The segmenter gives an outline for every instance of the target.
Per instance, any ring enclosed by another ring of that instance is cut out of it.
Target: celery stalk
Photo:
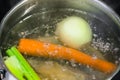
[[[38,76],[34,70],[33,70],[29,64],[18,50],[14,47],[12,47],[12,48],[7,50],[6,52],[9,56],[13,56],[14,55],[19,62],[19,64],[21,67],[22,71],[24,75],[27,79],[28,80],[40,80],[39,76]],[[7,62],[8,68],[10,66]],[[12,71],[12,70],[11,69],[11,71]],[[20,74],[20,76],[21,76],[21,75]]]
[[[23,75],[21,67],[19,63],[19,62],[15,56],[12,56],[10,57],[6,60],[4,61],[6,66],[7,66],[7,68],[12,72],[10,73],[14,74],[15,77],[19,79],[17,80],[25,80],[23,77]]]
[[[31,77],[35,80],[39,80],[40,79],[33,69],[31,67],[29,64],[21,54],[15,47],[12,47],[11,49],[18,59],[18,61],[19,59],[22,65],[23,65],[27,72],[25,73],[30,73],[28,74],[32,76]]]
[[[8,49],[6,52],[8,56],[14,56],[13,52],[12,51]]]

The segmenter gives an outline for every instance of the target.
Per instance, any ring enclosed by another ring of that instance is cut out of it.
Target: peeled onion
[[[74,16],[69,17],[62,20],[64,21],[62,21],[57,24],[55,33],[59,38],[61,42],[62,40],[62,42],[70,47],[75,48],[79,48],[83,45],[90,42],[92,39],[92,33],[91,29],[89,25],[83,18]]]

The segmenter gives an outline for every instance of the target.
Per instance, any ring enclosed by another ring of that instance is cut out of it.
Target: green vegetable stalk
[[[5,64],[7,67],[16,78],[18,78],[18,80],[40,80],[39,76],[37,74],[32,68],[29,64],[21,54],[15,47],[11,47],[13,48],[7,50],[6,52],[9,57],[6,61],[5,59]]]

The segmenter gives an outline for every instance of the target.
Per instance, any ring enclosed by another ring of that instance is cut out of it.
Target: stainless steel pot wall
[[[3,45],[6,46],[3,43],[5,39],[5,36],[7,36],[7,32],[11,29],[12,29],[14,25],[26,17],[35,13],[41,13],[47,10],[54,9],[66,8],[80,10],[85,11],[87,13],[91,14],[100,19],[107,24],[111,26],[109,28],[107,27],[102,26],[101,29],[99,26],[99,30],[95,32],[98,33],[99,33],[99,31],[103,32],[103,34],[99,35],[103,37],[104,37],[105,41],[107,37],[103,36],[106,35],[111,35],[110,38],[114,39],[113,40],[112,44],[113,43],[119,48],[120,48],[119,43],[120,45],[120,34],[119,36],[120,30],[120,20],[116,13],[111,9],[103,3],[97,0],[25,0],[23,1],[18,4],[11,10],[9,12],[6,16],[2,21],[0,29],[0,46],[2,50]],[[106,54],[106,58],[107,58],[111,60],[113,59],[113,63],[114,61],[114,60],[119,58],[120,56],[119,49],[118,52],[117,52],[113,55]],[[118,69],[108,78],[110,79],[117,73],[120,68],[118,66]],[[108,32],[104,33],[104,29],[108,31]],[[3,54],[1,50],[1,53],[4,57],[4,52]],[[117,56],[117,58],[115,57],[113,56]],[[114,33],[116,36],[113,35]],[[97,26],[96,28],[98,28]]]

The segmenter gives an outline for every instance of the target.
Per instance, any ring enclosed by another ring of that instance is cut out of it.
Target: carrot
[[[84,53],[74,49],[65,47],[60,45],[57,45],[49,43],[39,41],[30,39],[20,39],[19,45],[18,46],[18,50],[22,53],[26,55],[37,56],[47,57],[54,58],[59,58],[67,60],[73,60],[78,63],[85,65],[87,65],[93,68],[103,72],[105,73],[109,73],[113,72],[116,68],[116,65],[112,63],[101,59],[95,58],[92,57]]]

